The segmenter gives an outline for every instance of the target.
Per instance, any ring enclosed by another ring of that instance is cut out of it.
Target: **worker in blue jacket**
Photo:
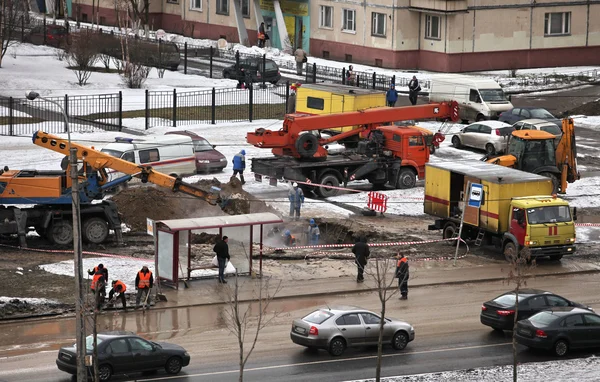
[[[318,245],[320,237],[320,230],[314,219],[310,219],[308,230],[308,245]]]
[[[386,93],[386,98],[387,106],[392,107],[394,107],[397,101],[398,97],[398,93],[395,88],[395,84],[391,83],[390,87]]]
[[[234,156],[232,161],[233,163],[233,174],[234,178],[238,173],[240,176],[240,178],[242,185],[245,184],[244,176],[243,173],[245,169],[246,165],[245,160],[245,154],[246,154],[245,150],[241,150],[239,153]]]
[[[292,187],[289,191],[288,197],[290,202],[290,214],[289,216],[295,220],[298,220],[300,216],[300,210],[302,205],[304,201],[304,194],[301,188],[300,189],[295,181]]]

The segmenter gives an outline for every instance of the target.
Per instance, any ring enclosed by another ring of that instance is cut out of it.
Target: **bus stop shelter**
[[[194,278],[216,277],[218,273],[217,268],[212,266],[201,266],[192,264],[192,235],[204,233],[209,235],[228,236],[229,253],[231,258],[225,273],[251,274],[253,270],[252,261],[254,256],[254,244],[258,244],[259,268],[259,275],[262,275],[263,236],[284,221],[274,213],[256,213],[252,214],[235,215],[155,221],[153,230],[155,234],[155,267],[161,285],[165,285],[178,289],[180,280],[190,280]],[[211,257],[215,255],[211,247],[208,253]]]

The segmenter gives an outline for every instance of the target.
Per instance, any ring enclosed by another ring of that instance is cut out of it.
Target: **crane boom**
[[[111,184],[115,185],[115,181],[109,183],[106,169],[109,168],[118,172],[126,174],[125,180],[131,179],[131,177],[136,177],[141,179],[143,183],[149,182],[170,189],[175,192],[182,192],[205,200],[210,204],[214,205],[218,203],[219,199],[218,193],[207,192],[191,184],[185,183],[180,179],[156,171],[150,166],[136,164],[107,154],[96,150],[92,147],[88,147],[77,143],[71,142],[70,146],[68,140],[40,131],[34,133],[32,140],[35,145],[49,149],[67,156],[69,155],[69,147],[71,146],[77,150],[77,158],[82,161],[93,170],[100,173],[100,179],[98,183],[105,189]]]

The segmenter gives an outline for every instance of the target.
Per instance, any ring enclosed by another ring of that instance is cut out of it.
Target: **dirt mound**
[[[15,299],[8,300],[0,300],[0,319],[4,319],[43,314],[55,314],[62,313],[69,310],[69,306],[65,304],[53,303],[48,302],[36,304],[31,304],[25,300]]]
[[[571,115],[577,115],[596,116],[600,115],[600,99],[584,104],[562,113],[560,117],[567,117]]]
[[[219,205],[214,206],[199,198],[181,193],[175,193],[160,187],[152,185],[144,185],[126,188],[111,199],[117,204],[123,222],[129,226],[133,232],[146,232],[146,217],[155,220],[163,220],[230,215],[235,215],[262,212],[275,212],[271,208],[267,207],[265,203],[244,191],[240,182],[237,178],[232,177],[229,183],[221,183],[216,179],[199,181],[196,185],[203,189],[208,190],[213,186],[221,189],[220,195],[222,200]]]

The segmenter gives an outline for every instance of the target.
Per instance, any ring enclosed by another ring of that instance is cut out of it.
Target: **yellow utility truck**
[[[562,256],[575,252],[575,231],[576,209],[571,210],[567,201],[552,195],[553,187],[552,180],[546,177],[506,167],[496,166],[489,163],[473,161],[447,161],[436,163],[427,163],[425,171],[425,195],[424,212],[437,218],[434,224],[429,226],[429,230],[442,230],[443,238],[457,237],[462,217],[463,225],[461,236],[462,240],[475,240],[475,245],[480,245],[484,242],[501,247],[505,258],[509,261],[519,254],[523,248],[528,247],[532,257],[548,256],[554,260],[560,260]]]

